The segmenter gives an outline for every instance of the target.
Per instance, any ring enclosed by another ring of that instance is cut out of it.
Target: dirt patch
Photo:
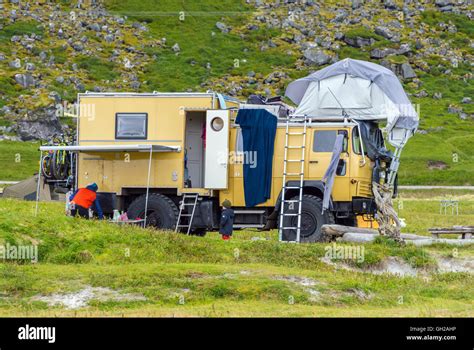
[[[35,296],[30,300],[37,301],[41,301],[46,303],[50,306],[62,306],[68,309],[77,309],[88,306],[89,301],[93,300],[104,301],[143,301],[147,300],[145,296],[138,294],[121,293],[109,288],[86,286],[85,288],[79,291],[70,293],[60,294],[59,293],[48,295],[39,295]]]
[[[357,272],[370,273],[378,275],[385,274],[389,274],[400,277],[413,276],[417,276],[417,270],[401,259],[397,257],[388,257],[376,265],[365,269],[354,267],[342,262],[335,262],[325,257],[320,259],[323,262],[334,267],[336,270],[338,269]]]
[[[293,276],[289,275],[290,276],[277,276],[273,278],[276,280],[283,281],[295,284],[303,287],[304,291],[308,293],[308,300],[312,302],[316,302],[320,301],[322,297],[322,293],[312,287],[323,284],[323,283],[317,281],[308,277]]]
[[[370,300],[373,298],[373,294],[369,292],[366,292],[360,289],[354,288],[352,288],[348,290],[348,294],[356,296],[358,299],[363,300]]]
[[[312,302],[316,302],[321,300],[322,296],[322,293],[314,289],[310,288],[309,288],[304,289],[308,292],[309,296],[308,300]]]
[[[320,283],[312,279],[307,277],[293,276],[276,276],[274,279],[288,282],[297,284],[301,286],[308,287],[315,286]]]
[[[206,274],[201,272],[190,272],[185,275],[188,278],[196,279],[203,278],[207,278],[210,276]]]
[[[444,257],[440,257],[436,260],[438,260],[438,272],[442,273],[453,272],[464,272],[474,274],[474,259],[449,258]]]
[[[401,277],[411,276],[412,277],[418,274],[417,270],[411,266],[403,260],[397,257],[388,257],[377,265],[373,267],[368,269],[368,272],[375,274],[388,274],[395,275]]]
[[[448,168],[448,166],[445,162],[441,161],[431,161],[431,160],[427,162],[428,169],[433,170],[444,170]]]
[[[450,272],[462,272],[474,274],[474,259],[470,258],[453,258],[437,256],[434,256],[437,262],[437,268],[427,270],[414,268],[402,259],[398,257],[388,257],[375,266],[364,269],[354,267],[342,262],[335,262],[325,257],[320,259],[323,262],[334,267],[336,269],[359,272],[377,274],[375,275],[388,274],[400,277],[414,277],[419,275],[426,276],[431,272],[445,273]]]

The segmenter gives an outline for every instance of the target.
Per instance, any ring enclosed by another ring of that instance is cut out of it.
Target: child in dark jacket
[[[233,226],[234,218],[234,212],[232,208],[231,210],[231,203],[230,201],[226,199],[222,204],[223,208],[221,216],[220,224],[220,228],[219,231],[222,236],[222,239],[227,240],[229,240],[232,235]]]

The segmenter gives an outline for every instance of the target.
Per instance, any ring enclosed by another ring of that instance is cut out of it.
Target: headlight
[[[217,132],[221,130],[224,126],[224,121],[223,119],[219,117],[216,117],[212,119],[211,124],[211,128],[215,131]]]

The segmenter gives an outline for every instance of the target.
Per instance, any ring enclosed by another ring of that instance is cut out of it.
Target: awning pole
[[[40,150],[39,170],[38,173],[38,178],[36,196],[35,213],[35,217],[36,217],[38,213],[38,209],[40,193],[40,186],[42,174],[42,168],[43,154]]]
[[[152,156],[153,152],[153,148],[154,147],[150,146],[150,153],[149,157],[148,174],[147,180],[146,199],[145,206],[144,223],[144,227],[146,227],[147,212],[149,195],[150,180],[151,170]]]

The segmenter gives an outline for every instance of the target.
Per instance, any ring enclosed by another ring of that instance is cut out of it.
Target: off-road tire
[[[161,194],[153,193],[149,194],[147,212],[147,227],[152,226],[159,229],[170,230],[174,230],[176,225],[179,213],[178,208],[174,202],[168,197]],[[128,218],[134,220],[139,218],[142,219],[144,218],[146,199],[146,195],[142,195],[135,199],[130,205],[127,211]]]
[[[43,177],[47,179],[51,179],[53,178],[52,169],[52,156],[49,154],[44,157],[43,157],[41,165],[41,170]]]
[[[69,154],[65,153],[65,159],[64,163],[61,163],[60,157],[62,157],[62,154],[58,151],[53,153],[51,167],[52,173],[52,177],[56,180],[66,180],[67,178],[70,174],[70,165]]]
[[[324,238],[321,232],[322,225],[329,224],[334,224],[334,216],[328,209],[322,214],[322,199],[313,195],[305,194],[303,195],[302,210],[301,229],[300,236],[300,242],[302,243],[323,242]],[[283,218],[283,227],[296,227],[298,216],[287,216]],[[296,230],[283,230],[282,240],[287,241],[296,241]],[[298,203],[294,203],[293,209],[290,208],[291,203],[284,203],[285,207],[285,213],[298,214]],[[298,200],[300,196],[296,196],[290,199],[293,200]]]

